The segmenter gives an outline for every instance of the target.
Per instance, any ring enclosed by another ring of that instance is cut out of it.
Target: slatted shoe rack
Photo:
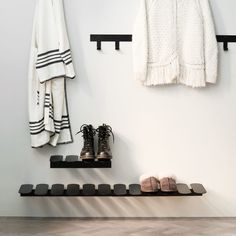
[[[195,183],[190,185],[190,189],[187,184],[177,183],[177,192],[164,192],[159,189],[154,193],[150,193],[142,192],[140,184],[130,184],[128,187],[124,184],[116,184],[112,187],[111,185],[107,184],[99,184],[97,187],[93,184],[85,184],[82,186],[78,184],[70,184],[65,187],[63,184],[53,184],[51,187],[47,184],[39,184],[35,186],[31,184],[25,184],[20,187],[19,191],[20,197],[169,197],[192,196],[201,196],[206,193],[206,190],[202,184]],[[86,161],[79,160],[79,157],[76,155],[69,155],[64,158],[62,155],[53,155],[50,159],[50,167],[53,168],[111,168],[111,160],[105,161],[94,160]]]
[[[20,186],[19,193],[21,197],[178,197],[197,196],[201,196],[206,193],[205,188],[200,184],[191,184],[191,189],[185,184],[177,184],[177,191],[169,193],[158,190],[158,192],[152,193],[145,193],[141,191],[141,186],[138,184],[130,184],[127,189],[127,186],[123,184],[116,184],[112,187],[108,184],[101,184],[96,187],[94,184],[84,184],[81,189],[81,186],[77,184],[70,184],[66,187],[62,184],[54,184],[50,188],[48,184],[37,184],[34,189],[34,185],[28,184]]]
[[[111,160],[104,161],[98,160],[80,161],[78,156],[76,155],[69,155],[65,157],[65,159],[60,155],[55,155],[50,157],[50,168],[111,168],[112,166],[112,164]]]
[[[126,34],[128,35],[122,34],[91,34],[90,37],[90,41],[92,42],[96,42],[97,44],[97,50],[102,50],[102,42],[114,42],[115,44],[115,48],[116,50],[120,50],[120,42],[132,42],[132,35]],[[228,44],[231,43],[236,43],[236,35],[216,35],[217,40],[219,43],[223,43],[223,47],[224,51],[228,51]]]

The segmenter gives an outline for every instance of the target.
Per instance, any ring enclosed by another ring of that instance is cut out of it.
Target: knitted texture
[[[135,24],[133,36],[133,62],[135,77],[136,80],[141,81],[143,85],[150,86],[175,83],[181,83],[193,87],[205,87],[207,83],[215,83],[217,79],[218,63],[218,49],[213,20],[208,0],[141,0],[139,12]]]

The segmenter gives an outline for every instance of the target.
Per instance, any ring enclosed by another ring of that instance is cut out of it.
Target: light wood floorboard
[[[179,218],[172,219],[158,218],[152,218],[138,219],[134,218],[122,219],[114,219],[110,218],[106,219],[89,219],[39,218],[0,218],[0,235],[3,236],[167,236],[171,235],[176,236],[236,236],[236,218],[189,218],[185,219]]]

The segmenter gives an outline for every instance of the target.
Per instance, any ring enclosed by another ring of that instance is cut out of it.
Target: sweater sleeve
[[[55,15],[56,23],[58,31],[59,45],[59,49],[62,59],[64,63],[65,69],[66,78],[68,78],[73,79],[75,76],[74,65],[73,67],[72,56],[68,35],[67,28],[66,24],[65,17],[64,9],[63,0],[52,0],[53,2]]]
[[[214,25],[212,13],[210,7],[209,0],[200,0],[200,3],[203,21],[204,33],[204,48],[205,64],[206,78],[206,82],[211,83],[216,83],[218,70],[218,49],[215,30]]]
[[[63,61],[59,49],[59,44],[58,27],[56,23],[55,18],[53,7],[53,0],[38,0],[38,12],[36,29],[37,31],[37,58],[35,67],[37,72],[40,83],[50,80],[54,78],[63,77],[65,76],[65,69]]]
[[[37,31],[37,58],[35,67],[37,72],[40,83],[56,78],[69,78],[73,79],[75,75],[69,41],[66,26],[64,13],[63,0],[38,0],[38,6],[37,23],[36,27]]]
[[[147,5],[146,0],[141,0],[139,8],[139,11],[137,15],[134,27],[133,38],[133,67],[135,79],[140,81],[143,82],[146,80],[147,72],[148,51],[148,43],[147,14]]]

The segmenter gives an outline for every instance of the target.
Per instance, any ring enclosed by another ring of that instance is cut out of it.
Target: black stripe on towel
[[[63,119],[65,120],[57,121],[54,120],[55,125],[58,125],[56,126],[63,124],[61,123],[65,123],[68,122],[69,124],[69,119]]]
[[[66,129],[70,129],[70,126],[66,126],[68,127],[63,127],[59,130],[56,130],[55,133],[59,134],[62,130]]]
[[[44,130],[45,132],[45,127],[42,128],[42,129],[37,132],[30,132],[31,135],[36,135],[42,133]]]
[[[73,62],[72,61],[71,50],[69,49],[61,53],[60,54],[59,49],[55,49],[57,50],[52,50],[38,55],[36,66],[36,69],[44,68],[45,67],[54,64],[63,62],[64,63],[67,65],[68,65]]]
[[[56,60],[58,61],[54,61],[40,66],[36,66],[36,69],[40,69],[48,66],[53,64],[64,63],[64,61],[62,60]]]
[[[59,129],[64,126],[68,126],[66,125],[70,126],[70,123],[68,122],[64,122],[66,123],[62,123],[59,125],[54,123],[55,128],[58,129]]]
[[[61,55],[63,55],[71,51],[70,49],[67,50],[61,53]]]
[[[30,131],[33,132],[41,130],[44,126],[45,128],[45,124],[44,123],[39,126],[37,127],[30,127]]]
[[[51,57],[60,56],[63,58],[69,56],[67,55],[71,55],[71,50],[69,49],[63,52],[59,52],[59,49],[55,50],[49,51],[48,52],[41,54],[38,55],[37,60],[37,61],[42,60],[44,60]]]
[[[71,52],[69,52],[65,54],[61,54],[61,57],[65,59],[66,57],[71,56]]]
[[[71,56],[65,59],[63,59],[65,63],[70,62],[68,61],[72,61],[72,57]]]
[[[69,116],[62,116],[62,120],[58,120],[54,119],[54,122],[61,123],[62,121],[66,121],[69,120]]]
[[[71,56],[71,54],[70,50],[68,50],[62,53],[59,52],[47,55],[47,56],[42,57],[38,56],[37,61],[38,63],[42,63],[46,60],[53,57],[60,57],[65,58],[69,56]]]
[[[39,54],[38,53],[38,57],[41,57],[52,53],[59,52],[59,49],[54,49],[56,50],[52,50]]]
[[[61,56],[61,54],[59,53],[56,53],[42,57],[38,57],[37,60],[37,62],[48,59],[48,58],[57,56]]]
[[[36,128],[39,127],[44,124],[44,121],[41,122],[37,124],[30,124],[30,129],[32,128]]]
[[[55,128],[56,130],[60,130],[61,128],[70,126],[70,124],[69,123],[65,124],[67,123],[63,124],[59,126],[55,126]]]
[[[60,55],[64,58],[65,58],[71,55],[71,52],[69,51],[65,53],[63,53]]]
[[[60,60],[61,58],[61,56],[56,56],[58,57],[53,57],[43,61],[39,61],[35,64],[37,65],[40,65],[51,61]]]
[[[43,121],[44,119],[43,117],[41,120],[37,121],[28,122],[31,124],[37,124]]]
[[[44,105],[46,105],[52,109],[53,109],[53,105],[49,102],[51,101],[46,101],[45,100]]]
[[[66,63],[64,64],[68,65],[72,63],[72,60]]]

